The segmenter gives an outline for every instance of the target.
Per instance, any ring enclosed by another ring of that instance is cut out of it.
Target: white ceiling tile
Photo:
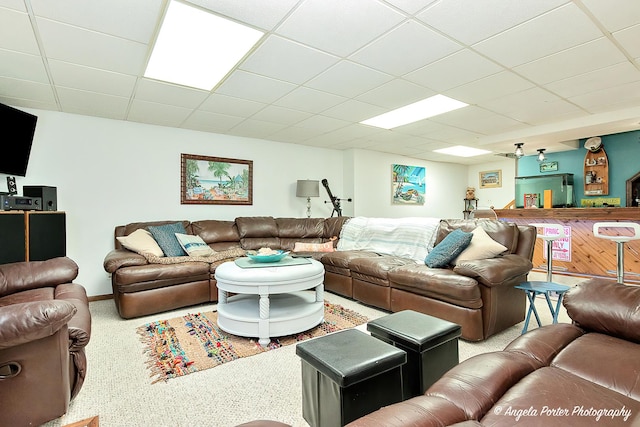
[[[582,0],[582,2],[610,32],[614,32],[630,26],[636,25],[640,16],[640,3],[636,0],[618,0],[613,3],[600,0]]]
[[[5,77],[31,81],[48,84],[49,80],[41,57],[37,55],[32,55],[14,51],[0,49],[0,75]]]
[[[352,97],[357,96],[380,85],[393,79],[390,75],[380,72],[350,61],[344,60],[339,62],[324,72],[305,84],[305,86],[339,95]]]
[[[263,121],[270,121],[286,125],[293,125],[311,116],[311,113],[294,110],[287,108],[270,105],[259,111],[250,118]]]
[[[446,56],[462,48],[462,46],[448,39],[423,25],[413,21],[408,21],[384,35],[351,56],[351,60],[395,76],[402,76],[417,69]]]
[[[164,104],[172,104],[176,106],[193,109],[197,107],[209,96],[209,92],[192,88],[185,87],[157,81],[150,79],[144,78],[139,80],[134,99]]]
[[[524,79],[509,71],[504,71],[475,81],[444,92],[445,95],[469,104],[476,104],[512,93],[522,91],[535,85]]]
[[[514,71],[530,79],[539,84],[543,84],[559,80],[609,66],[626,60],[625,56],[619,51],[609,39],[602,37],[598,39],[563,51],[514,68]]]
[[[228,131],[235,126],[244,120],[243,118],[230,115],[226,115],[217,113],[201,111],[196,111],[190,115],[182,125],[183,128],[207,132],[223,133]]]
[[[429,133],[428,137],[433,140],[464,144],[465,142],[468,143],[483,135],[481,134],[450,126],[443,126],[440,130],[433,132]]]
[[[125,118],[129,102],[129,98],[107,95],[100,93],[91,92],[65,88],[58,88],[57,91],[61,106],[65,111],[78,114],[102,117],[120,120]]]
[[[265,138],[285,128],[287,126],[285,125],[251,119],[247,119],[231,129],[230,132],[232,135],[258,138]]]
[[[640,24],[636,25],[628,28],[614,33],[614,37],[631,56],[635,58],[640,57]]]
[[[143,44],[64,24],[38,17],[37,22],[46,55],[51,58],[121,73],[137,75],[141,74],[144,70],[147,53],[147,46]]]
[[[380,132],[380,129],[358,124],[352,124],[346,127],[334,130],[310,139],[306,141],[324,145],[330,145],[360,138]]]
[[[601,37],[602,33],[584,13],[573,4],[569,4],[540,16],[474,45],[475,49],[507,67],[514,67]],[[526,50],[521,47],[527,45]]]
[[[387,2],[404,11],[412,15],[429,5],[436,2],[438,0],[387,0]]]
[[[314,115],[296,124],[296,127],[302,127],[300,128],[310,129],[320,133],[324,133],[342,128],[348,126],[349,122],[342,120],[334,118],[321,115]]]
[[[500,133],[525,127],[524,124],[513,119],[484,109],[472,106],[468,106],[448,113],[437,116],[431,118],[432,121],[460,128],[485,135]]]
[[[54,102],[50,102],[42,101],[30,100],[19,98],[15,98],[3,96],[0,93],[0,102],[9,105],[16,107],[32,108],[46,110],[57,111],[59,106]]]
[[[445,33],[466,44],[471,45],[513,27],[567,2],[567,0],[539,0],[529,1],[493,0],[474,1],[464,0],[443,0],[436,3],[421,13],[417,17],[431,26]]]
[[[610,111],[616,108],[620,108],[637,107],[640,103],[640,81],[635,81],[603,90],[594,91],[587,94],[571,97],[569,100],[592,112],[597,112]]]
[[[316,50],[277,36],[270,36],[241,64],[240,69],[291,83],[301,84],[321,73],[338,61],[337,57]],[[296,58],[296,61],[284,61],[283,58]]]
[[[7,97],[29,100],[33,100],[41,103],[54,104],[56,103],[53,90],[48,84],[44,84],[31,81],[0,77],[0,96]]]
[[[318,136],[318,130],[306,128],[301,128],[296,126],[292,126],[278,131],[270,135],[270,140],[275,140],[275,141],[291,143],[303,142],[313,137]]]
[[[150,42],[162,14],[163,0],[110,0],[101,4],[98,8],[93,2],[84,0],[30,0],[35,15],[57,21],[143,43]]]
[[[327,109],[345,101],[346,98],[331,94],[304,87],[299,87],[275,102],[276,105],[308,112],[313,113],[319,113]]]
[[[551,93],[539,88],[532,88],[522,92],[507,95],[503,97],[483,103],[483,107],[519,121],[531,124],[535,124],[547,117],[575,114],[585,114],[575,106]]]
[[[184,108],[150,102],[139,100],[134,100],[131,104],[130,110],[127,119],[138,122],[160,125],[165,126],[180,127],[192,110]]]
[[[547,88],[553,92],[565,98],[569,98],[589,93],[614,87],[626,83],[640,81],[640,71],[629,62],[623,62],[618,64],[579,75],[548,84]]]
[[[218,94],[212,94],[200,105],[199,110],[203,111],[241,117],[249,117],[264,108],[267,104]]]
[[[344,120],[348,120],[354,122],[360,122],[369,118],[382,114],[388,110],[382,107],[373,105],[359,101],[351,99],[321,112],[323,115]]]
[[[200,6],[225,16],[239,20],[258,27],[264,30],[271,30],[289,13],[290,9],[294,7],[299,0],[279,0],[275,1],[253,0],[189,0],[189,3]]]
[[[0,0],[0,8],[8,8],[24,12],[26,12],[26,7],[24,1],[25,0]]]
[[[390,109],[393,109],[413,103],[437,94],[431,90],[401,79],[396,79],[384,84],[377,88],[357,97],[357,100]]]
[[[36,39],[34,35],[29,16],[25,13],[9,9],[0,8],[0,48],[26,53],[35,54],[39,54],[39,51]]]
[[[441,92],[504,70],[504,68],[468,49],[465,49],[452,54],[435,62],[406,75],[404,78],[410,81]]]
[[[133,75],[129,75],[93,68],[56,60],[49,60],[48,62],[53,82],[57,86],[71,88],[124,97],[129,97],[135,87],[137,78]]]
[[[374,0],[306,0],[294,11],[276,31],[277,33],[339,56],[345,57],[393,27],[403,20],[404,16],[378,1]]]
[[[235,72],[229,77],[217,88],[216,93],[264,103],[271,103],[279,98],[292,91],[296,86],[292,84],[246,72],[240,70]]]

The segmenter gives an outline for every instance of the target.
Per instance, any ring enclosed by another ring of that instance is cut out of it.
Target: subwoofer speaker
[[[15,177],[9,176],[5,179],[7,179],[7,183],[8,191],[10,195],[14,195],[17,194],[17,187],[15,179]]]
[[[49,186],[23,186],[23,195],[29,197],[38,197],[42,199],[42,211],[57,211],[57,188]]]

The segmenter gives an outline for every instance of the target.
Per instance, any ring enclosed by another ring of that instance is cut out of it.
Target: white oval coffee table
[[[271,265],[252,268],[241,268],[234,262],[226,262],[217,267],[215,273],[218,291],[218,326],[226,332],[239,336],[259,338],[259,343],[262,347],[269,345],[271,337],[278,337],[305,331],[321,323],[324,319],[324,306],[323,293],[324,267],[320,262],[308,258],[308,264],[278,266],[277,262]]]

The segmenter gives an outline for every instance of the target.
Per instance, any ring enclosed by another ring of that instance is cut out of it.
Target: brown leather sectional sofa
[[[426,313],[460,324],[463,338],[472,341],[482,340],[523,320],[525,311],[525,295],[512,287],[525,279],[532,267],[531,260],[535,243],[536,228],[489,220],[442,220],[437,232],[436,244],[457,227],[469,232],[479,225],[495,240],[507,247],[505,254],[491,259],[467,261],[453,268],[431,268],[407,259],[365,251],[343,251],[312,253],[325,267],[325,289],[385,310],[394,311],[409,309]],[[104,269],[111,274],[114,299],[119,313],[125,319],[217,300],[217,289],[214,276],[215,268],[219,263],[190,262],[170,265],[150,264],[145,257],[122,248],[116,238],[115,247],[104,259]],[[265,247],[292,250],[296,242],[323,243],[339,236],[347,217],[321,218],[307,218],[240,217],[232,221],[209,220],[189,222],[182,221],[187,233],[199,235],[213,250],[222,251],[238,248],[249,250]],[[127,235],[138,229],[177,221],[163,221],[129,224],[115,227],[115,237]]]
[[[381,409],[351,423],[348,427],[453,426],[588,426],[635,426],[640,425],[640,304],[640,287],[619,284],[607,279],[592,279],[569,290],[564,299],[564,305],[573,323],[549,325],[531,331],[517,338],[502,351],[481,354],[466,360],[449,371],[422,395]]]
[[[72,282],[78,274],[78,266],[70,258],[62,257],[43,261],[21,262],[0,265],[0,407],[0,426],[25,426],[38,425],[66,414],[71,399],[77,395],[83,384],[87,368],[85,348],[91,337],[91,318],[88,301],[84,287]]]

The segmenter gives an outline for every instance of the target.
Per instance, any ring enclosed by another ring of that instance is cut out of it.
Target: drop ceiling
[[[496,154],[513,152],[515,142],[523,142],[528,155],[543,147],[548,153],[578,148],[578,139],[640,129],[640,1],[616,0],[615,5],[603,0],[241,0],[191,0],[190,4],[265,32],[262,39],[211,92],[142,77],[168,2],[163,0],[0,0],[0,102],[13,106],[49,110],[342,150],[362,148],[435,161],[475,164],[496,160]],[[390,130],[363,125],[358,122],[438,93],[468,103],[468,107]],[[431,152],[455,144],[492,150],[493,154],[470,158],[460,158]]]

